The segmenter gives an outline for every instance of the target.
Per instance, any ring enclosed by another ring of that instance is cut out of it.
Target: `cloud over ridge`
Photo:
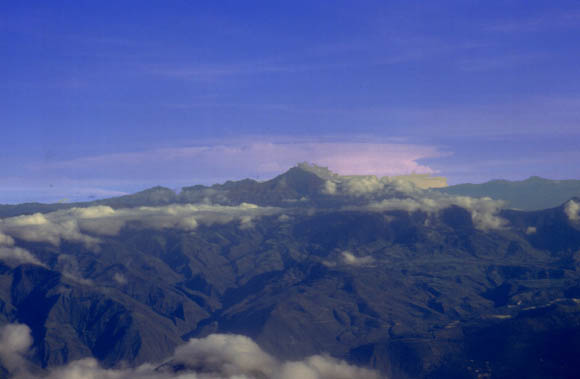
[[[342,176],[329,173],[321,190],[323,194],[353,196],[366,199],[368,203],[363,206],[357,206],[353,208],[377,211],[401,210],[409,212],[422,211],[428,213],[435,213],[452,206],[458,206],[470,212],[475,226],[481,230],[500,229],[507,226],[507,221],[499,215],[500,210],[505,206],[505,202],[487,197],[476,198],[465,196],[456,196],[429,190],[430,186],[438,187],[444,184],[444,178],[439,178],[417,175],[399,177],[353,176]],[[573,212],[576,203],[571,201],[568,206]]]
[[[33,264],[42,265],[42,263],[35,258],[29,251],[20,247],[15,246],[15,241],[11,236],[4,234],[0,229],[0,260],[4,260],[10,262],[25,263],[29,263]]]
[[[174,228],[186,231],[193,231],[201,224],[210,225],[238,221],[245,227],[251,226],[251,220],[256,217],[277,214],[279,210],[273,207],[260,207],[253,204],[243,203],[237,206],[232,206],[201,204],[175,204],[164,206],[148,206],[114,209],[112,207],[100,205],[83,208],[73,208],[51,212],[46,214],[38,213],[27,215],[11,217],[0,220],[0,246],[4,244],[13,245],[16,238],[31,242],[45,242],[57,246],[64,240],[83,243],[88,247],[93,247],[99,243],[98,235],[106,236],[117,235],[121,229],[130,223],[139,223],[142,227],[157,229]]]
[[[573,200],[571,200],[566,203],[565,210],[565,212],[568,217],[571,221],[576,221],[580,220],[580,213],[579,215],[580,209],[580,203],[577,202]]]
[[[301,361],[282,362],[266,353],[250,338],[239,335],[214,334],[198,339],[194,338],[177,348],[173,355],[160,364],[156,363],[146,363],[135,368],[113,369],[102,368],[94,358],[84,358],[50,370],[45,375],[39,376],[31,373],[27,368],[25,357],[33,342],[30,333],[30,329],[25,324],[8,324],[0,329],[0,362],[19,379],[38,379],[42,377],[50,379],[260,379],[379,379],[380,375],[374,370],[357,367],[325,355],[316,355],[308,357]]]
[[[480,230],[499,229],[507,226],[507,221],[500,216],[499,212],[504,205],[504,201],[495,200],[488,197],[478,198],[474,198],[462,196],[452,196],[435,194],[431,194],[432,197],[424,197],[397,199],[387,199],[375,203],[369,204],[368,209],[380,211],[391,210],[404,210],[409,212],[422,211],[429,213],[435,213],[451,206],[458,206],[467,210],[471,215],[472,220],[475,226]]]
[[[237,206],[230,206],[203,204],[176,204],[154,207],[148,206],[114,209],[112,207],[100,205],[83,208],[73,208],[51,212],[46,214],[38,213],[0,219],[0,259],[12,262],[43,265],[30,251],[15,245],[15,239],[31,242],[42,242],[58,247],[63,240],[80,243],[95,251],[99,251],[100,236],[116,236],[127,225],[137,224],[143,228],[162,229],[170,228],[185,231],[193,231],[200,225],[225,224],[231,222],[238,222],[241,229],[253,228],[253,219],[261,216],[278,214],[280,210],[274,207],[260,207],[253,204],[243,203]]]

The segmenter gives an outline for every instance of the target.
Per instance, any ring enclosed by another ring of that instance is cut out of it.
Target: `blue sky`
[[[345,174],[391,175],[412,172],[427,172],[448,177],[450,183],[480,182],[495,178],[522,179],[534,174],[550,178],[580,178],[580,1],[341,1],[53,1],[6,1],[0,3],[0,203],[86,199],[130,192],[160,184],[173,188],[245,177],[266,179],[302,160],[313,161]]]

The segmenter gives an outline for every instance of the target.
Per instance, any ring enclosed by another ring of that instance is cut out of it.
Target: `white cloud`
[[[124,285],[128,283],[128,281],[124,275],[120,273],[115,273],[113,276],[113,280],[119,284],[120,285]]]
[[[240,229],[250,229],[254,227],[253,220],[253,216],[242,216],[240,219]]]
[[[12,246],[0,246],[0,260],[11,262],[22,263],[27,263],[44,266],[42,263],[27,250],[23,248]]]
[[[395,176],[390,176],[378,177],[374,175],[359,175],[343,176],[335,174],[326,180],[322,189],[322,193],[333,195],[373,196],[394,194],[394,192],[415,193],[425,189],[446,186],[446,179],[442,177],[435,177],[425,174],[419,175],[419,174]]]
[[[570,220],[573,221],[578,221],[580,218],[579,214],[580,208],[580,203],[577,202],[573,200],[569,200],[567,204],[566,203],[565,212]]]
[[[355,177],[343,177],[342,180],[343,190],[349,194],[360,195],[377,192],[383,190],[385,186],[385,182],[379,179],[375,176],[359,176]]]
[[[260,349],[260,347],[248,337],[237,335],[214,334],[200,339],[191,339],[188,343],[177,348],[172,359],[174,361],[184,364],[189,367],[204,368],[208,369],[223,377],[230,377],[240,375],[251,375],[260,374],[266,377],[272,377],[278,368],[278,362],[272,357]]]
[[[13,246],[14,244],[14,239],[11,237],[7,235],[0,232],[0,246]]]
[[[325,181],[322,189],[322,193],[330,195],[349,195],[362,197],[372,195],[386,194],[390,191],[399,190],[398,183],[391,181],[388,177],[378,178],[373,175],[341,176],[337,175],[333,178]],[[411,183],[409,188],[404,188],[413,191],[414,187]]]
[[[326,194],[330,194],[331,195],[336,194],[337,190],[337,186],[335,182],[328,180],[326,180],[324,184],[324,186],[322,192]]]
[[[358,257],[348,251],[343,251],[341,254],[343,263],[350,265],[357,266],[369,265],[375,262],[373,256]]]
[[[25,263],[29,263],[34,264],[41,265],[43,264],[31,254],[28,250],[18,247],[14,246],[15,242],[11,236],[5,234],[0,231],[0,259],[8,262]]]
[[[359,257],[348,251],[342,251],[339,256],[335,256],[330,260],[325,260],[321,263],[328,267],[336,267],[337,265],[341,265],[356,266],[360,267],[365,266],[371,266],[375,263],[375,259],[371,256]]]
[[[450,200],[451,204],[457,205],[470,211],[475,226],[483,230],[492,229],[500,229],[507,225],[507,221],[504,219],[498,216],[498,212],[504,205],[503,201],[494,200],[488,197],[478,198],[474,198],[462,196],[452,196]]]
[[[280,375],[275,378],[280,379],[340,379],[379,379],[378,372],[350,365],[342,361],[340,361],[327,356],[316,355],[308,358],[301,362],[291,362],[283,365]]]
[[[275,214],[280,212],[279,208],[267,207],[259,207],[253,204],[243,203],[238,206],[227,206],[204,204],[177,204],[155,207],[145,207],[114,209],[107,206],[98,206],[83,208],[74,208],[43,214],[38,213],[31,215],[11,217],[0,220],[0,240],[13,243],[13,238],[34,242],[45,242],[58,246],[62,240],[81,242],[89,248],[97,248],[99,240],[96,236],[117,235],[123,227],[131,223],[137,223],[143,227],[157,229],[172,228],[188,231],[193,231],[201,224],[210,225],[216,223],[222,224],[238,220],[241,228],[251,228],[256,217]]]
[[[95,359],[87,358],[71,362],[65,366],[54,368],[44,377],[50,379],[261,379],[379,379],[379,374],[374,371],[353,366],[328,356],[316,355],[297,362],[281,362],[265,352],[248,337],[237,335],[214,334],[204,338],[193,339],[176,349],[174,354],[161,364],[147,363],[135,368],[117,369],[103,369]],[[0,359],[10,371],[28,379],[41,379],[27,371],[23,355],[31,347],[30,329],[24,325],[9,324],[0,330]],[[181,368],[175,373],[174,367]]]
[[[58,247],[62,239],[82,242],[88,245],[94,245],[97,241],[96,239],[81,233],[76,219],[72,217],[65,211],[59,211],[44,215],[39,213],[28,215],[12,217],[0,220],[0,231],[11,236],[11,237],[33,242],[48,242]]]
[[[504,202],[486,197],[480,198],[474,198],[462,196],[452,196],[444,194],[422,192],[419,197],[411,198],[396,198],[388,199],[370,204],[368,208],[372,210],[382,211],[389,210],[404,210],[410,212],[414,212],[420,210],[429,213],[434,213],[454,205],[461,207],[469,211],[475,226],[479,229],[483,230],[494,229],[501,229],[507,225],[507,221],[498,215],[504,204]]]
[[[18,373],[25,369],[25,361],[23,357],[33,343],[28,326],[21,324],[9,324],[0,328],[0,361],[8,370],[14,373]]]

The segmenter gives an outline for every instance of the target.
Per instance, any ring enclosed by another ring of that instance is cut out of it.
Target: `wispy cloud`
[[[308,161],[327,167],[340,174],[357,174],[394,175],[414,173],[430,173],[434,172],[431,168],[420,163],[420,159],[440,157],[446,154],[434,146],[390,143],[336,142],[299,142],[293,143],[250,142],[212,145],[204,145],[156,149],[146,151],[121,153],[84,157],[72,160],[40,164],[43,169],[63,169],[67,170],[84,169],[93,174],[109,172],[114,169],[141,172],[149,175],[170,168],[173,175],[181,175],[185,169],[192,176],[198,174],[220,173],[234,175],[241,172],[253,175],[268,175],[277,174],[293,166],[299,161]]]
[[[580,28],[580,8],[566,11],[554,13],[546,13],[533,17],[524,18],[517,20],[513,19],[505,20],[501,20],[484,26],[484,30],[492,32],[504,32],[509,33],[520,32],[536,32],[553,28]]]
[[[431,37],[416,37],[410,38],[390,37],[388,38],[373,38],[369,40],[355,40],[348,42],[339,42],[311,47],[298,51],[291,51],[275,57],[265,57],[259,60],[231,63],[210,62],[206,63],[162,63],[142,65],[140,69],[144,72],[169,78],[196,80],[212,80],[223,77],[259,75],[260,74],[286,74],[348,69],[352,71],[424,60],[440,54],[447,54],[459,51],[468,51],[483,46],[478,42],[462,43],[452,43],[441,41]]]
[[[497,70],[506,69],[512,69],[516,67],[524,66],[532,64],[536,64],[540,61],[546,58],[546,56],[536,53],[532,54],[511,54],[487,57],[472,57],[460,60],[458,63],[459,68],[464,71],[471,72],[476,72]]]
[[[22,178],[6,177],[0,178],[0,204],[9,203],[18,203],[34,201],[43,202],[66,202],[79,201],[125,195],[130,192],[123,190],[119,188],[132,188],[132,184],[123,178],[119,178],[106,180],[102,178],[98,179],[76,178],[78,179],[63,177],[60,175],[52,175],[48,172],[45,172],[46,175],[40,176],[38,174]],[[152,183],[153,186],[158,183]],[[33,171],[38,172],[35,168]]]
[[[274,111],[295,112],[299,112],[303,111],[289,104],[280,104],[258,103],[248,103],[220,102],[215,100],[213,101],[203,101],[187,103],[179,103],[165,104],[164,106],[169,109],[186,110],[201,108],[209,108],[222,109],[227,108],[262,111]]]
[[[580,116],[580,99],[576,96],[569,97],[561,96],[535,96],[515,97],[508,94],[492,103],[446,105],[442,106],[364,107],[341,109],[319,109],[318,112],[325,112],[362,122],[375,122],[381,120],[390,125],[412,125],[416,127],[406,131],[414,136],[424,135],[432,139],[444,135],[449,137],[468,136],[497,137],[509,135],[554,135],[554,133],[566,133],[577,135],[580,131],[578,127],[578,120]],[[471,68],[481,70],[489,68],[483,65]]]
[[[163,64],[153,64],[142,67],[144,72],[169,78],[197,80],[210,80],[222,77],[227,77],[241,75],[274,74],[281,73],[285,74],[292,73],[347,68],[348,64],[338,62],[334,63],[314,64],[316,63],[271,63],[263,61],[256,62],[225,64],[216,63],[200,64],[185,64],[180,66]]]

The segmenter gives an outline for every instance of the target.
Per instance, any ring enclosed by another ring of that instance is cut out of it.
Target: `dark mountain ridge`
[[[119,208],[146,206],[157,206],[178,203],[182,204],[207,202],[226,205],[237,205],[244,202],[260,205],[269,205],[291,207],[293,202],[315,200],[318,207],[323,205],[334,206],[339,205],[335,196],[329,196],[321,190],[327,181],[340,177],[324,168],[306,163],[301,163],[275,178],[262,182],[251,179],[227,182],[210,186],[198,185],[185,187],[178,193],[166,187],[156,186],[133,194],[86,202],[43,204],[45,203],[0,204],[0,217],[10,217],[26,214],[51,212],[62,209],[103,205]],[[494,180],[480,184],[461,184],[440,188],[434,188],[429,191],[477,198],[486,197],[505,201],[508,207],[525,210],[539,210],[555,207],[580,194],[580,180],[552,180],[533,176],[523,181]],[[393,186],[391,196],[402,196],[402,192]]]
[[[313,204],[314,200],[317,206],[337,206],[337,196],[330,196],[323,191],[325,182],[330,178],[339,176],[323,168],[305,163],[301,163],[275,178],[261,182],[250,179],[245,179],[237,181],[228,181],[222,184],[215,184],[211,186],[196,185],[185,187],[178,193],[166,187],[158,186],[133,194],[86,202],[45,204],[39,203],[27,203],[12,205],[0,204],[0,217],[10,217],[27,214],[38,213],[46,213],[76,207],[85,207],[101,205],[110,206],[114,208],[123,208],[145,206],[156,206],[174,204],[201,203],[208,203],[226,205],[238,205],[245,202],[265,206],[293,207],[298,202]]]

